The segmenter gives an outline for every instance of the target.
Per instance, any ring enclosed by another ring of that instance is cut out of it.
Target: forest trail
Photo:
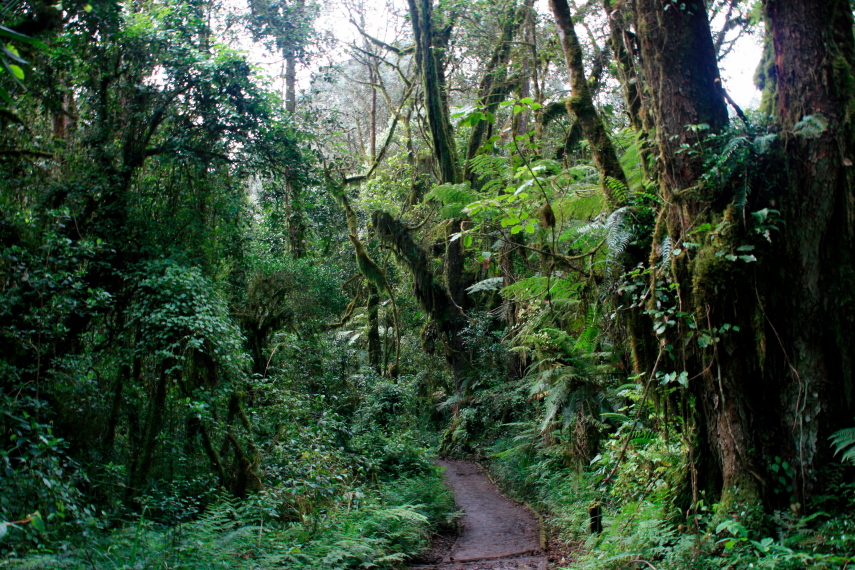
[[[438,460],[437,464],[446,468],[445,477],[447,484],[452,488],[458,508],[466,513],[461,519],[462,533],[441,561],[428,565],[412,566],[412,570],[547,570],[547,558],[540,552],[539,535],[537,520],[532,512],[503,495],[493,484],[480,466],[476,462]]]

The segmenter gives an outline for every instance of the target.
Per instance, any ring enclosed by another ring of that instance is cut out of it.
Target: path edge
[[[538,537],[539,547],[541,551],[546,552],[548,543],[547,536],[546,522],[542,514],[526,501],[517,498],[503,491],[503,486],[498,483],[494,478],[491,472],[478,460],[477,464],[485,473],[492,484],[510,499],[518,504],[523,506],[536,516],[538,523]]]

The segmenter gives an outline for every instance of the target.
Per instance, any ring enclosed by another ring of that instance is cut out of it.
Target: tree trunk
[[[576,118],[590,146],[594,161],[600,173],[601,185],[610,206],[616,208],[626,204],[628,183],[613,145],[605,129],[602,121],[594,105],[591,90],[584,73],[583,53],[574,29],[572,18],[567,0],[550,0],[550,4],[555,20],[567,64],[570,71],[572,95],[568,98],[566,103],[569,113]],[[624,191],[616,190],[610,180],[619,182],[623,187]]]
[[[379,331],[379,307],[380,297],[377,287],[369,281],[368,284],[368,301],[367,306],[368,326],[369,328],[367,337],[368,343],[368,355],[369,365],[381,374],[381,365],[382,349]]]
[[[288,240],[291,254],[294,259],[299,259],[303,257],[305,253],[305,225],[302,207],[301,190],[300,181],[292,178],[290,174],[286,173],[286,197],[287,201],[286,208]]]
[[[451,30],[451,26],[438,30],[433,20],[433,9],[431,0],[408,0],[416,47],[416,60],[422,77],[425,108],[434,150],[443,183],[457,183],[461,181],[461,171],[449,118],[447,94],[445,83],[444,64],[444,53],[448,48]]]
[[[166,408],[166,400],[170,376],[167,371],[174,367],[174,362],[168,360],[161,364],[158,376],[149,406],[144,438],[142,442],[142,448],[132,465],[130,476],[130,488],[138,489],[139,485],[144,482],[150,472],[152,464],[158,436],[164,423]]]
[[[641,115],[641,96],[638,89],[638,78],[630,55],[631,45],[624,7],[613,8],[612,0],[603,0],[604,9],[608,18],[610,31],[609,42],[613,55],[617,70],[618,79],[620,80],[631,125],[635,130],[640,132],[643,127]]]
[[[513,46],[512,42],[524,20],[530,8],[531,1],[527,0],[523,6],[509,8],[505,13],[502,31],[491,58],[487,63],[485,71],[479,86],[479,103],[486,113],[495,113],[499,105],[508,94],[510,87],[507,77],[507,67],[512,51]],[[469,163],[474,158],[484,142],[490,123],[483,119],[474,125],[470,134],[467,151],[465,178],[471,180],[472,176]]]
[[[377,91],[374,85],[376,80],[375,73],[376,73],[374,65],[369,60],[369,82],[371,85],[371,102],[369,114],[369,163],[373,161],[377,155],[376,135],[377,113]]]
[[[852,113],[855,100],[855,45],[851,4],[846,0],[778,0],[765,2],[768,29],[773,43],[775,84],[771,100],[786,145],[787,177],[779,192],[782,220],[781,271],[766,292],[775,326],[783,336],[783,352],[769,350],[769,382],[780,389],[781,424],[768,426],[769,430],[780,429],[792,439],[790,449],[797,476],[796,494],[803,505],[806,497],[818,491],[817,470],[821,459],[831,459],[826,437],[833,431],[852,424],[853,410],[853,357],[855,350],[855,302],[852,285],[855,274],[855,202],[852,167],[855,156],[853,140]],[[814,118],[820,127],[811,132],[802,129],[806,115]],[[786,283],[785,295],[776,285]]]
[[[285,54],[285,63],[286,67],[285,72],[285,95],[286,111],[292,114],[296,112],[296,66],[297,56],[296,51],[292,50]],[[296,0],[296,5],[298,8],[298,15],[305,6],[305,0]]]
[[[457,380],[461,379],[468,367],[460,331],[466,326],[466,319],[451,297],[434,276],[428,254],[412,237],[404,224],[387,213],[378,211],[373,214],[373,223],[375,230],[382,241],[392,249],[398,259],[408,266],[413,275],[413,293],[424,310],[436,324],[440,338],[444,345],[446,359]]]
[[[644,98],[645,110],[653,116],[656,142],[659,150],[658,162],[666,167],[660,179],[663,197],[669,199],[676,192],[694,187],[703,172],[703,161],[698,155],[681,151],[681,145],[695,145],[705,134],[700,130],[686,130],[688,125],[706,124],[712,132],[717,132],[727,124],[728,118],[725,102],[720,89],[720,80],[709,23],[704,9],[695,10],[663,9],[661,0],[636,0],[635,5],[635,16],[643,76],[648,92]],[[691,223],[691,215],[683,215],[681,222],[685,228]]]
[[[650,266],[653,272],[651,287],[656,289],[661,279],[668,278],[676,285],[674,301],[677,311],[690,315],[696,329],[712,329],[726,323],[737,326],[742,330],[710,350],[701,349],[693,339],[674,366],[689,375],[689,389],[694,393],[709,441],[700,443],[709,449],[721,471],[723,513],[739,505],[758,505],[761,500],[761,479],[753,457],[749,378],[756,370],[756,359],[750,339],[751,321],[750,298],[739,289],[745,277],[716,253],[738,245],[740,224],[733,206],[710,218],[710,197],[697,189],[704,170],[704,157],[697,150],[707,131],[717,132],[727,124],[727,111],[722,93],[709,22],[702,4],[695,10],[682,10],[658,0],[636,0],[634,10],[642,72],[646,84],[643,113],[652,117],[653,134],[648,132],[658,151],[660,194],[665,208],[654,232]],[[691,260],[688,254],[671,259],[667,268],[658,264],[666,239],[677,248],[694,228],[706,221],[725,229],[704,238],[705,246]],[[660,342],[676,346],[694,333],[685,322],[676,331],[661,333]],[[689,126],[705,124],[705,129]]]

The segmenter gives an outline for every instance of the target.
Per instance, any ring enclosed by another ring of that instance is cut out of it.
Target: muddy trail
[[[466,513],[460,520],[462,531],[456,539],[435,546],[427,560],[418,565],[411,566],[411,570],[547,570],[547,559],[540,549],[539,531],[537,519],[530,510],[506,497],[495,487],[478,464],[473,462],[438,460],[438,464],[446,468],[445,477],[447,484],[452,488],[458,508]]]

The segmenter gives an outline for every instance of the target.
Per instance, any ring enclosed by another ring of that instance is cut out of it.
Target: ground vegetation
[[[576,551],[563,565],[581,568],[846,568],[855,553],[855,453],[853,185],[855,84],[853,6],[846,0],[593,1],[390,1],[380,26],[372,3],[251,0],[244,8],[202,0],[49,3],[29,0],[0,7],[0,554],[4,568],[400,568],[427,546],[433,533],[454,528],[455,508],[432,456],[479,458],[508,491],[545,512],[552,534]],[[721,82],[720,63],[747,34],[765,45],[755,78],[763,99],[753,108],[741,110]]]

